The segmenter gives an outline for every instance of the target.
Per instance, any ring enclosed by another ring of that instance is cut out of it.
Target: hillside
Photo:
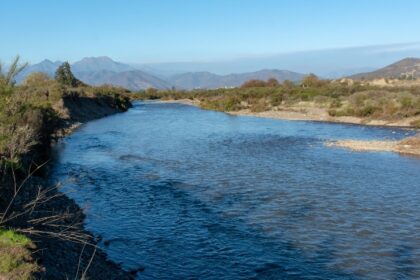
[[[304,74],[283,70],[261,70],[261,71],[237,74],[219,75],[208,72],[193,72],[175,75],[169,78],[169,80],[176,88],[183,89],[196,89],[201,88],[205,89],[224,88],[237,87],[249,80],[255,79],[266,80],[270,78],[274,78],[281,82],[285,80],[290,80],[296,82],[302,80],[305,75]]]
[[[39,63],[27,66],[16,78],[16,81],[19,83],[24,80],[25,77],[31,73],[36,72],[42,72],[46,73],[51,77],[53,77],[56,70],[63,62],[61,61],[56,61],[54,62],[50,60],[46,59]]]
[[[75,72],[75,76],[79,79],[86,83],[90,85],[101,85],[106,84],[123,87],[133,91],[142,90],[149,88],[165,89],[169,89],[172,85],[163,80],[145,72],[138,70],[129,71],[121,72],[116,72],[105,70],[100,71],[90,72]]]
[[[392,64],[380,69],[371,72],[361,73],[349,77],[355,79],[366,79],[368,80],[384,78],[392,78],[396,79],[401,78],[405,79],[420,78],[420,58],[406,58],[404,59]]]
[[[83,59],[72,64],[72,72],[97,72],[105,70],[115,72],[122,72],[126,71],[137,70],[135,68],[127,64],[115,61],[110,58],[105,56],[99,57],[87,57]]]

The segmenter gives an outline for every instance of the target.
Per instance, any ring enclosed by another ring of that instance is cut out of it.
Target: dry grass
[[[0,229],[0,279],[32,279],[32,274],[40,270],[38,266],[33,260],[31,250],[35,248],[34,244],[26,237],[11,230]]]

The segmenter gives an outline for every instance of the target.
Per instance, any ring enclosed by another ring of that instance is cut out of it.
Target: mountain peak
[[[36,64],[37,65],[43,65],[47,67],[50,66],[54,67],[62,63],[61,61],[57,61],[53,62],[54,61],[47,59],[42,60],[40,63]]]
[[[44,63],[53,64],[53,62],[52,61],[48,59],[45,59],[43,60],[39,63]]]
[[[79,61],[75,63],[84,62],[109,62],[114,63],[116,62],[109,57],[107,56],[100,56],[96,57],[84,57]]]
[[[77,62],[73,63],[72,67],[74,71],[79,72],[88,72],[106,70],[116,72],[120,72],[133,70],[134,68],[127,64],[117,62],[106,56],[101,56],[97,57],[86,57]]]

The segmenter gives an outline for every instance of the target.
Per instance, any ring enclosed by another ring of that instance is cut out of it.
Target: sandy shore
[[[351,140],[328,141],[324,144],[329,147],[336,147],[349,149],[354,151],[365,152],[377,152],[382,151],[393,152],[410,155],[420,156],[420,135],[416,136],[407,138],[400,141],[373,141]]]
[[[193,100],[189,99],[180,99],[174,100],[170,99],[172,100],[160,100],[157,102],[164,103],[177,103],[181,104],[194,106],[198,106],[200,105],[200,101],[196,99]]]
[[[260,112],[252,112],[248,109],[238,111],[228,112],[228,113],[233,115],[250,116],[278,119],[291,120],[304,120],[309,121],[330,122],[339,123],[356,124],[374,126],[404,127],[409,128],[411,127],[410,123],[416,119],[414,118],[408,118],[395,121],[391,121],[372,119],[367,119],[349,116],[337,117],[333,117],[329,115],[327,109],[308,105],[296,105],[298,106],[282,107],[277,107],[271,110]]]
[[[252,116],[266,118],[281,119],[286,120],[309,121],[355,124],[374,126],[386,126],[393,127],[412,128],[410,122],[420,119],[417,117],[407,118],[399,120],[391,121],[375,119],[369,119],[349,116],[337,117],[333,117],[328,114],[328,110],[320,107],[313,103],[307,102],[301,102],[293,106],[279,106],[267,111],[259,112],[252,112],[248,109],[225,112],[231,115],[246,116]],[[178,100],[164,100],[158,101],[164,103],[177,103],[195,106],[200,106],[200,101],[196,99],[193,100],[189,99],[180,99]]]

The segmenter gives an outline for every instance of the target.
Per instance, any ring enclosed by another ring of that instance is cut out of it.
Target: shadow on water
[[[229,275],[229,270],[234,270],[240,266],[244,266],[235,277],[255,279],[359,279],[353,275],[329,269],[319,263],[334,259],[334,252],[331,248],[331,240],[325,240],[325,247],[320,250],[316,261],[309,259],[302,250],[298,249],[289,241],[273,242],[262,234],[262,230],[248,226],[243,220],[229,220],[223,217],[210,206],[197,199],[193,199],[184,189],[194,188],[176,180],[167,180],[151,184],[146,187],[154,190],[153,195],[157,202],[161,196],[174,202],[185,209],[178,214],[182,218],[190,218],[192,209],[197,212],[193,214],[202,217],[202,225],[212,237],[208,238],[212,241],[221,235],[225,236],[223,239],[234,240],[235,244],[226,244],[217,250],[217,254],[212,255],[212,259],[219,259],[231,262],[231,264],[224,263],[224,273],[220,277]],[[259,261],[254,261],[241,265],[241,260],[237,260],[237,255],[249,260],[258,256]],[[304,214],[292,211],[288,214],[288,219],[293,220]],[[200,274],[195,275],[200,279]],[[210,264],[214,260],[208,260]]]

